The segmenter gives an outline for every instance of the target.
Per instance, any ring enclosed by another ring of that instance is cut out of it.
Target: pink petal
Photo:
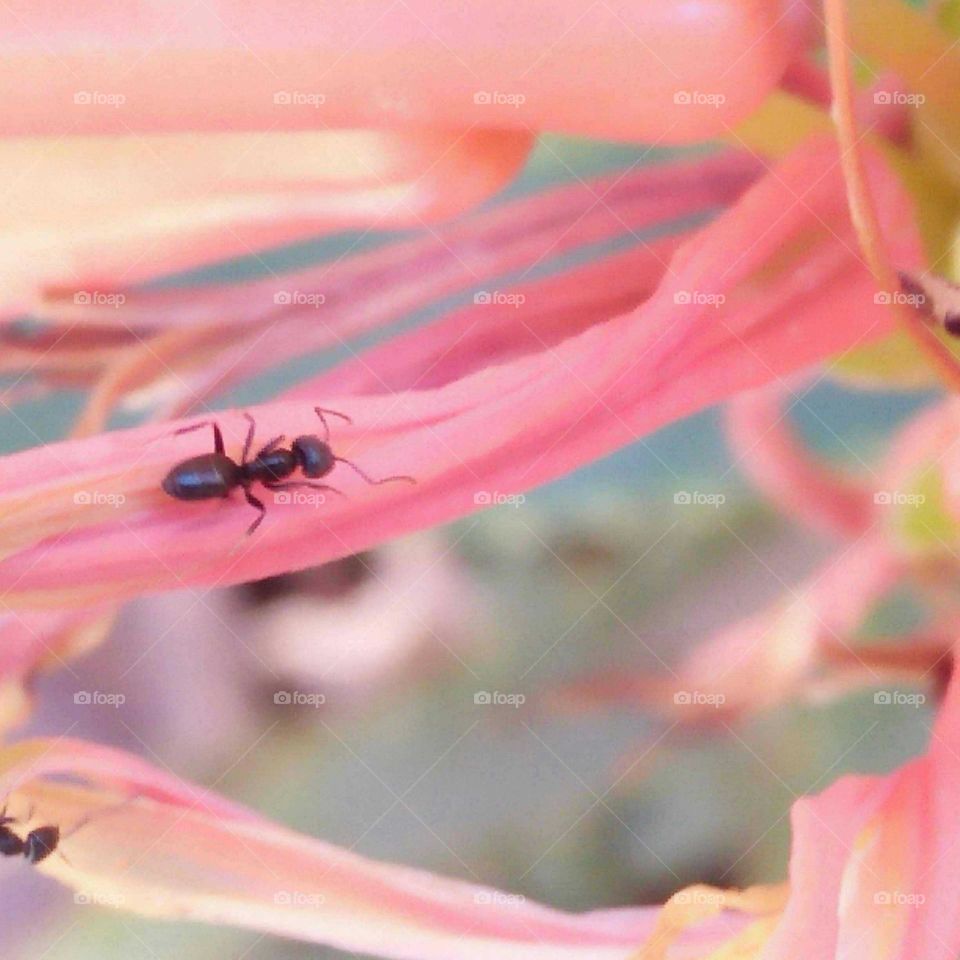
[[[160,399],[168,413],[203,406],[206,399],[239,380],[309,351],[339,344],[488,278],[524,271],[579,247],[620,237],[625,231],[670,233],[736,198],[763,169],[753,158],[729,151],[692,162],[654,165],[562,186],[436,227],[419,237],[275,278],[233,285],[168,290],[123,288],[121,308],[110,302],[76,302],[74,289],[51,291],[38,310],[45,318],[64,327],[26,340],[7,335],[12,347],[0,361],[16,372],[25,368],[56,383],[89,381],[111,362],[109,376],[101,377],[76,429],[80,434],[100,431],[120,397],[135,405]],[[679,241],[669,234],[644,246],[654,277],[659,275]],[[128,351],[122,363],[112,359],[110,334],[128,347],[134,331],[167,331],[149,339],[139,351]],[[620,287],[643,291],[638,263],[614,278]],[[181,337],[165,328],[189,328]]]
[[[480,281],[526,270],[588,244],[598,244],[626,234],[669,229],[674,221],[693,221],[733,202],[763,171],[763,165],[749,154],[729,150],[696,159],[652,164],[561,185],[459,218],[407,239],[275,277],[234,284],[165,289],[124,287],[122,311],[111,305],[75,302],[72,290],[55,290],[41,308],[43,319],[72,326],[79,320],[120,331],[214,324],[274,326],[278,321],[296,320],[301,328],[317,326],[317,304],[295,294],[322,294],[322,319],[342,337],[357,335],[449,293],[475,286]],[[365,317],[368,309],[375,310],[373,321]]]
[[[735,399],[727,409],[728,434],[739,469],[788,516],[827,533],[855,536],[865,530],[873,513],[872,492],[866,489],[863,480],[858,482],[820,461],[812,451],[806,448],[789,424],[791,401],[795,394],[788,384],[779,385],[745,394]],[[802,395],[803,385],[798,382],[794,388]]]
[[[162,275],[345,227],[404,228],[450,217],[481,202],[512,179],[522,165],[534,140],[528,132],[459,129],[398,132],[326,130],[320,132],[200,134],[102,137],[59,141],[53,151],[49,137],[0,142],[0,172],[13,185],[5,200],[4,232],[0,236],[0,278],[3,282],[5,313],[28,307],[40,287],[49,286],[80,300],[103,298],[116,310],[115,289]]]
[[[960,790],[960,686],[954,678],[939,715],[927,754],[886,777],[846,777],[818,796],[803,799],[795,805],[793,815],[794,838],[790,874],[792,894],[781,924],[762,955],[763,960],[794,958],[798,941],[804,943],[804,957],[817,960],[844,956],[868,956],[877,960],[952,960],[960,949],[960,907],[956,900],[960,867],[954,855],[960,836],[954,801]],[[892,705],[890,709],[910,709],[909,705]]]
[[[108,605],[88,609],[55,611],[10,611],[0,615],[0,729],[6,729],[22,721],[27,714],[30,696],[27,686],[34,674],[44,667],[55,665],[63,667],[67,659],[94,646],[105,638],[113,623],[115,610]]]
[[[37,819],[61,825],[65,860],[54,854],[40,865],[90,900],[153,916],[230,924],[388,958],[491,958],[629,958],[650,933],[657,915],[654,908],[634,908],[570,915],[507,893],[397,865],[379,863],[281,827],[125,753],[77,740],[27,741],[6,750],[0,782],[4,796],[15,790],[11,812],[20,817],[19,805],[35,804]],[[72,787],[38,779],[58,775],[86,781],[90,786]],[[89,821],[70,833],[87,816]]]
[[[879,537],[865,537],[768,610],[733,625],[693,651],[679,669],[675,689],[721,694],[724,702],[712,713],[739,712],[763,709],[802,693],[832,647],[850,652],[854,635],[876,602],[896,584],[903,567]],[[864,666],[865,682],[876,681],[880,677]]]
[[[454,366],[465,374],[433,389],[415,389],[436,360],[437,336],[450,337],[447,321],[397,339],[390,347],[405,358],[397,395],[338,398],[312,384],[296,389],[297,398],[253,408],[261,437],[316,431],[315,402],[353,416],[354,425],[336,428],[334,446],[374,475],[412,473],[419,483],[368,487],[338,468],[331,477],[350,497],[321,505],[274,509],[255,538],[242,537],[251,512],[247,506],[221,503],[183,504],[165,498],[157,484],[177,460],[211,448],[201,434],[173,438],[172,425],[150,426],[20,453],[0,463],[0,499],[8,519],[0,525],[0,584],[23,605],[75,604],[188,584],[237,582],[344,556],[401,533],[453,519],[475,510],[488,492],[511,494],[548,481],[688,413],[889,332],[890,317],[874,300],[874,287],[856,252],[833,144],[821,140],[799,150],[678,251],[656,291],[642,305],[559,341],[493,366],[481,366],[475,355],[486,347],[475,332]],[[878,204],[903,262],[917,261],[920,249],[908,204],[898,184],[875,157],[870,165]],[[238,412],[217,415],[234,452],[246,426]],[[516,330],[535,328],[539,307],[532,298],[528,314],[517,313]],[[84,492],[90,501],[77,510],[73,497]]]
[[[191,130],[254,130],[413,125],[462,129],[476,125],[523,130],[552,129],[612,139],[675,142],[706,139],[722,133],[760,103],[805,40],[812,18],[804,3],[763,0],[702,0],[694,6],[646,0],[589,5],[555,0],[493,1],[464,10],[426,2],[339,4],[287,0],[267,10],[248,0],[228,0],[200,17],[184,17],[156,0],[129,9],[101,3],[79,15],[55,3],[19,1],[5,11],[0,84],[8,92],[0,132],[10,135],[89,134]],[[124,96],[120,104],[74,103],[76,93]],[[277,92],[290,94],[291,103],[275,103]]]
[[[859,659],[854,636],[876,602],[898,582],[904,566],[879,536],[864,537],[803,583],[761,611],[721,629],[695,647],[668,676],[633,674],[622,668],[551,691],[549,701],[562,709],[570,704],[627,704],[636,709],[658,709],[680,723],[723,724],[813,691],[815,682],[825,670],[827,683],[839,688],[844,672],[853,674],[859,684],[876,684],[883,678],[908,676],[909,663],[896,660],[874,667],[871,661]],[[929,646],[923,645],[922,652],[929,655]]]

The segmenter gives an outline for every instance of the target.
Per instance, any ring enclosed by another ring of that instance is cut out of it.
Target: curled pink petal
[[[904,565],[879,535],[861,539],[804,582],[763,610],[722,629],[696,646],[668,676],[633,675],[621,668],[553,690],[548,699],[559,708],[581,705],[629,704],[632,708],[658,710],[681,723],[720,724],[764,710],[820,688],[847,689],[851,675],[862,687],[891,677],[916,676],[930,664],[930,647],[926,644],[901,658],[875,659],[870,652],[860,656],[854,636],[874,605],[900,580]],[[934,655],[941,656],[946,648],[941,644]]]
[[[98,384],[77,425],[77,434],[101,430],[113,406],[136,390],[175,415],[197,407],[232,384],[306,352],[335,346],[397,319],[406,312],[427,307],[438,298],[516,271],[526,271],[585,245],[609,242],[628,232],[660,234],[622,263],[596,267],[604,273],[584,284],[582,276],[573,289],[577,304],[567,294],[562,310],[580,312],[585,322],[600,309],[610,312],[630,306],[651,291],[681,239],[674,232],[687,230],[691,221],[733,201],[761,171],[758,162],[741,154],[730,152],[696,161],[655,166],[560,187],[439,227],[422,239],[396,244],[289,275],[233,286],[170,291],[128,290],[121,309],[59,300],[45,304],[46,317],[71,325],[78,322],[156,329],[187,327],[181,334],[167,329],[115,364]],[[486,327],[498,310],[514,329],[516,292],[506,306],[490,303]],[[552,310],[553,284],[537,289],[538,314]],[[474,295],[496,301],[497,290]],[[561,275],[555,286],[570,285]],[[158,389],[143,388],[153,381]]]
[[[172,437],[173,425],[148,426],[17,454],[1,462],[0,585],[11,592],[7,601],[29,605],[74,604],[193,583],[230,583],[299,568],[358,551],[390,537],[475,511],[483,492],[513,493],[543,483],[695,410],[887,333],[891,324],[856,253],[841,180],[823,172],[838,169],[834,146],[818,140],[797,152],[679,250],[655,292],[639,306],[539,350],[490,366],[480,366],[475,355],[483,340],[473,333],[457,363],[465,374],[436,388],[417,390],[419,380],[436,362],[437,337],[450,337],[446,321],[397,339],[391,346],[405,356],[400,394],[339,399],[315,383],[298,387],[291,398],[252,409],[261,437],[316,432],[315,403],[341,410],[354,420],[334,430],[334,448],[374,475],[409,474],[418,482],[368,486],[339,467],[329,478],[349,495],[312,506],[284,507],[276,503],[256,537],[242,537],[251,512],[243,503],[182,503],[166,498],[157,485],[173,463],[211,448],[201,434]],[[903,261],[916,261],[920,250],[909,206],[897,182],[875,156],[870,167],[879,206]],[[234,454],[247,425],[238,411],[217,414]]]
[[[873,513],[872,490],[867,490],[863,480],[857,481],[820,461],[816,454],[805,447],[790,425],[791,389],[785,384],[741,395],[728,404],[726,416],[727,428],[738,469],[745,473],[757,487],[789,516],[830,534],[854,537],[865,530]]]
[[[8,611],[0,616],[0,729],[6,729],[25,719],[29,703],[28,683],[40,669],[56,665],[62,667],[69,658],[94,646],[106,637],[114,621],[115,609],[108,605],[89,609],[53,611]]]
[[[679,240],[671,233],[733,201],[763,169],[752,157],[730,151],[691,162],[645,166],[633,173],[610,175],[559,187],[436,227],[421,237],[281,276],[233,285],[166,290],[125,288],[114,292],[114,300],[76,297],[75,289],[53,291],[39,308],[45,319],[59,325],[10,358],[10,369],[26,369],[53,382],[63,382],[64,368],[83,383],[109,363],[75,428],[77,436],[101,430],[118,401],[137,410],[145,402],[172,415],[197,407],[230,385],[307,351],[331,347],[398,319],[405,312],[427,307],[438,298],[516,271],[525,271],[580,246],[611,241],[627,232],[665,233],[643,247],[652,277],[661,274]],[[101,337],[123,337],[126,349],[134,329],[144,342],[113,360],[107,350],[77,352],[77,329]],[[640,262],[632,262],[615,283],[645,293]]]
[[[604,958],[627,960],[650,934],[656,919],[656,908],[631,908],[572,915],[479,884],[447,879],[406,867],[376,862],[284,828],[125,753],[77,740],[27,741],[3,750],[0,784],[15,816],[30,803],[43,821],[61,825],[64,859],[54,853],[40,865],[94,902],[154,916],[231,924],[389,958],[481,960],[503,957],[531,960]],[[45,779],[55,776],[79,780],[84,786],[68,786]]]
[[[954,803],[960,786],[960,687],[954,679],[935,726],[927,753],[886,777],[846,777],[818,796],[801,799],[793,809],[794,836],[790,872],[791,895],[782,920],[761,956],[765,960],[786,960],[795,956],[796,944],[802,939],[805,957],[820,960],[842,956],[867,956],[881,960],[952,960],[960,949],[960,915],[954,894],[960,881],[960,867],[952,854],[960,838]],[[892,708],[909,709],[917,695],[898,691],[899,701],[891,700]]]

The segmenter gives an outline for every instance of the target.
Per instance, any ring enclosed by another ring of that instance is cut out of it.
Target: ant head
[[[332,450],[328,443],[313,435],[304,435],[296,438],[291,445],[291,449],[295,456],[298,464],[304,475],[309,478],[319,478],[327,475],[335,465],[336,459]]]

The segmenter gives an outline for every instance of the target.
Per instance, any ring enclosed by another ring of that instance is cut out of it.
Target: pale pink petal
[[[53,854],[38,867],[75,888],[87,901],[160,917],[230,924],[385,957],[461,960],[587,958],[628,959],[652,932],[657,909],[631,908],[571,915],[479,884],[448,879],[403,866],[380,863],[283,828],[120,751],[68,739],[20,743],[3,751],[0,784],[15,817],[32,802],[38,819],[61,825],[63,858]],[[41,779],[56,776],[81,780],[85,786],[68,786]]]
[[[820,795],[796,803],[793,814],[794,837],[790,871],[791,895],[782,923],[761,957],[765,960],[795,958],[796,943],[804,942],[804,958],[820,960],[842,956],[868,956],[873,960],[952,960],[960,949],[960,910],[955,893],[960,880],[960,865],[954,855],[960,836],[954,804],[960,785],[960,685],[954,680],[943,705],[926,754],[887,777],[846,777]],[[902,702],[893,709],[911,709]]]
[[[667,675],[636,674],[622,668],[551,690],[548,701],[561,709],[583,705],[628,705],[635,709],[657,709],[680,723],[720,724],[767,709],[788,700],[828,689],[844,693],[853,682],[863,685],[878,684],[883,678],[916,676],[930,664],[932,651],[927,642],[907,656],[876,662],[872,655],[860,657],[855,636],[875,603],[899,581],[904,566],[879,536],[864,538],[765,609],[724,628],[694,647],[691,653]],[[946,648],[941,645],[934,655],[942,656]]]
[[[697,5],[619,0],[585,6],[569,0],[494,1],[462,8],[416,0],[397,4],[383,0],[346,4],[286,0],[268,9],[247,0],[224,1],[190,16],[157,0],[127,8],[100,2],[79,12],[50,1],[11,0],[4,11],[0,84],[7,93],[0,133],[21,135],[206,130],[313,129],[322,126],[484,126],[522,130],[550,129],[613,139],[674,142],[705,139],[720,134],[760,103],[806,40],[812,17],[807,5],[796,0],[700,0]],[[119,105],[92,101],[96,94],[124,96]],[[91,102],[75,104],[76,93],[91,93]],[[290,102],[275,102],[277,93],[290,93]]]
[[[6,511],[0,525],[0,585],[11,591],[8,601],[29,605],[74,604],[193,583],[230,583],[302,567],[357,552],[394,535],[453,519],[477,509],[479,492],[513,493],[540,484],[740,390],[757,386],[890,331],[890,316],[874,300],[874,284],[857,256],[833,144],[820,140],[798,151],[678,251],[656,291],[640,306],[535,352],[482,368],[475,357],[483,342],[475,336],[450,368],[469,372],[434,389],[415,389],[435,363],[436,328],[422,329],[393,342],[406,359],[400,394],[339,399],[314,385],[300,386],[290,399],[253,409],[261,438],[317,431],[314,403],[342,410],[355,420],[334,430],[334,447],[375,475],[412,474],[418,482],[369,487],[339,467],[330,477],[350,498],[331,498],[319,507],[275,505],[255,538],[242,536],[252,511],[241,503],[180,504],[165,497],[158,484],[171,464],[211,447],[201,434],[171,437],[172,425],[150,426],[19,453],[0,462],[0,501]],[[920,252],[910,209],[898,184],[875,157],[870,166],[878,203],[903,262],[917,261]],[[234,452],[247,426],[238,411],[217,414]],[[73,498],[90,494],[80,510]]]
[[[902,572],[902,563],[879,538],[865,537],[769,609],[731,627],[695,650],[678,669],[677,689],[722,695],[723,701],[713,713],[742,712],[763,709],[801,694],[834,647],[849,652],[856,662],[853,634],[859,629],[874,604],[895,585]],[[864,683],[877,682],[881,676],[865,663],[861,666]]]
[[[119,400],[129,409],[149,407],[175,415],[203,405],[214,394],[285,359],[341,343],[487,279],[528,270],[576,248],[611,240],[629,231],[666,234],[643,246],[642,260],[630,260],[627,269],[605,281],[645,294],[649,288],[643,276],[659,277],[680,239],[670,232],[688,229],[690,223],[733,201],[763,169],[754,159],[730,151],[691,162],[653,165],[556,188],[445,224],[414,238],[268,280],[174,290],[125,288],[112,293],[113,299],[77,298],[75,289],[52,291],[38,309],[44,318],[63,326],[29,339],[7,335],[11,347],[0,360],[9,370],[28,370],[54,384],[90,382],[109,363],[109,375],[100,377],[74,432],[78,435],[100,431]],[[134,332],[145,340],[139,350],[128,350]],[[589,303],[591,289],[578,294]]]
[[[441,224],[414,237],[291,272],[249,282],[168,289],[123,287],[123,305],[76,302],[71,290],[54,291],[38,308],[43,319],[73,326],[79,319],[100,327],[158,330],[173,326],[274,324],[282,320],[298,320],[301,327],[334,325],[340,337],[353,336],[447,294],[475,286],[479,281],[526,270],[588,244],[598,244],[626,234],[669,229],[675,220],[690,223],[732,203],[764,171],[761,162],[744,152],[727,151],[692,160],[652,164],[560,185]]]
[[[522,165],[534,139],[526,132],[456,129],[413,131],[324,130],[319,132],[202,134],[19,140],[0,142],[0,172],[9,184],[0,243],[0,277],[4,288],[3,312],[26,308],[45,285],[83,304],[99,300],[116,309],[116,288],[234,256],[246,256],[279,244],[346,227],[389,229],[422,225],[469,209],[511,180]]]
[[[39,670],[55,666],[63,668],[69,658],[90,649],[104,639],[114,622],[115,610],[108,605],[88,609],[55,611],[9,611],[0,615],[0,729],[7,729],[25,719],[30,701],[29,682]]]
[[[693,162],[654,166],[558,188],[435,229],[422,239],[393,245],[293,274],[235,286],[166,291],[126,290],[122,308],[47,302],[45,314],[62,323],[90,322],[155,328],[188,326],[181,334],[171,330],[151,338],[99,381],[77,425],[77,434],[101,430],[115,404],[123,398],[129,408],[152,404],[175,414],[197,407],[232,384],[306,352],[336,346],[481,281],[525,270],[578,248],[618,238],[626,231],[665,234],[618,261],[599,262],[573,281],[564,275],[533,287],[538,329],[547,326],[550,311],[578,317],[577,328],[630,306],[651,292],[682,238],[670,233],[730,202],[761,172],[758,163],[743,155],[728,153]],[[506,342],[517,333],[515,302],[525,290],[512,291],[505,304],[495,301],[505,293],[495,288],[474,296],[491,300],[483,326],[492,345],[494,317]],[[338,384],[329,385],[333,393],[348,392]],[[385,381],[367,376],[380,391]]]

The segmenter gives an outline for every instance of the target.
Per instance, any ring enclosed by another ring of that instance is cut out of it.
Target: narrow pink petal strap
[[[159,482],[177,461],[210,448],[200,435],[173,436],[174,424],[146,426],[31,450],[0,460],[0,586],[10,591],[6,602],[24,606],[79,605],[196,583],[231,583],[307,566],[367,548],[383,539],[465,515],[483,503],[482,492],[516,493],[545,482],[734,393],[784,378],[826,357],[886,335],[893,318],[875,300],[873,279],[862,265],[849,219],[835,144],[821,139],[804,146],[746,192],[741,200],[680,247],[655,291],[639,305],[530,352],[529,330],[536,329],[536,299],[516,317],[522,354],[486,367],[468,356],[459,359],[463,376],[425,390],[417,383],[437,362],[437,328],[425,327],[393,341],[404,354],[404,384],[392,384],[397,393],[337,398],[318,385],[297,388],[297,400],[281,400],[252,409],[261,436],[316,432],[315,404],[341,410],[354,420],[334,432],[335,449],[375,475],[409,474],[418,482],[369,486],[339,468],[330,476],[348,496],[312,506],[271,502],[260,532],[245,539],[250,510],[241,500],[183,504],[164,495]],[[919,258],[919,241],[904,190],[878,157],[868,155],[868,166],[884,222],[903,263]],[[247,426],[241,411],[225,411],[217,417],[235,454]],[[483,340],[471,338],[470,350],[479,354]],[[474,304],[480,325],[487,305]]]
[[[738,469],[746,474],[753,483],[787,515],[828,534],[853,537],[864,531],[870,522],[873,509],[871,492],[863,480],[858,481],[824,462],[800,440],[791,424],[790,409],[798,400],[795,390],[802,391],[804,385],[798,380],[794,384],[784,383],[739,395],[728,404],[725,417],[728,436]]]
[[[153,916],[228,924],[334,946],[350,951],[403,960],[488,960],[501,957],[523,960],[628,960],[651,934],[658,909],[636,908],[569,914],[481,884],[449,879],[407,867],[377,862],[276,825],[122,751],[75,740],[33,740],[6,748],[0,755],[0,788],[17,816],[20,804],[34,806],[36,817],[61,827],[65,859],[51,855],[39,869],[52,873],[92,901]],[[50,781],[54,776],[82,781],[80,788]]]

